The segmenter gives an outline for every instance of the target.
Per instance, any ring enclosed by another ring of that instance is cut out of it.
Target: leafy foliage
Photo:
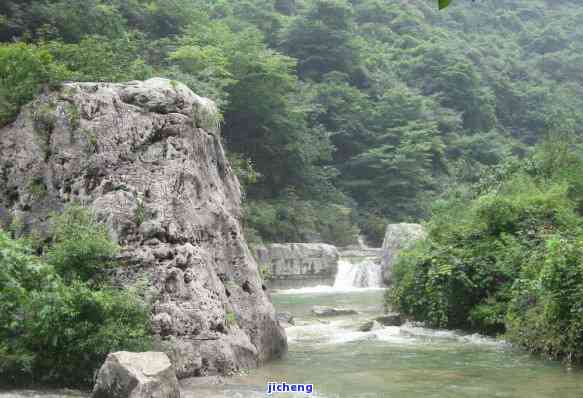
[[[67,76],[66,71],[62,66],[53,62],[53,58],[47,50],[33,45],[29,46],[22,44],[0,44],[0,126],[12,121],[21,106],[28,102],[38,93],[41,86],[55,84]]]
[[[55,244],[49,248],[47,258],[39,257],[33,253],[28,239],[12,240],[7,233],[0,231],[0,380],[9,383],[64,383],[68,385],[85,386],[93,382],[93,373],[110,352],[122,350],[145,350],[150,346],[149,329],[149,310],[134,290],[117,291],[88,277],[105,265],[99,259],[101,255],[114,253],[115,245],[105,239],[102,229],[84,209],[74,208],[53,219],[55,226]]]
[[[403,312],[436,327],[471,329],[487,333],[506,333],[507,338],[532,351],[550,357],[579,362],[583,359],[582,323],[580,301],[583,288],[581,252],[582,233],[581,214],[576,204],[581,200],[580,191],[574,189],[582,179],[581,169],[583,160],[570,150],[555,157],[564,143],[553,135],[528,162],[507,162],[498,180],[483,179],[470,196],[451,196],[448,200],[437,203],[429,226],[429,239],[405,254],[395,267],[393,288],[389,300]],[[550,157],[563,165],[557,169],[546,160]]]
[[[371,213],[391,222],[423,219],[429,215],[429,203],[453,185],[475,183],[483,171],[512,155],[524,158],[542,139],[557,111],[579,129],[583,124],[581,41],[583,34],[580,7],[572,0],[547,2],[522,0],[467,2],[413,0],[399,3],[376,0],[245,0],[234,2],[219,0],[43,0],[37,1],[5,0],[0,8],[0,125],[12,121],[18,109],[46,86],[65,80],[122,81],[160,76],[183,82],[199,94],[213,98],[221,107],[224,142],[232,159],[245,159],[235,167],[243,173],[246,196],[255,207],[263,205],[267,214],[271,205],[285,200],[289,189],[319,212],[317,219],[325,218],[331,205],[351,208],[351,226],[366,227],[364,222]],[[269,234],[265,228],[256,228],[265,240],[288,238],[290,221],[297,232],[313,222],[305,211],[306,220],[276,218]],[[294,236],[322,237],[321,233]]]
[[[86,281],[94,277],[96,273],[110,263],[119,249],[110,239],[105,226],[96,222],[95,217],[87,210],[77,205],[73,205],[61,214],[53,215],[52,244],[47,252],[46,259],[49,264],[53,266],[58,274],[66,280],[73,280],[78,279]]]

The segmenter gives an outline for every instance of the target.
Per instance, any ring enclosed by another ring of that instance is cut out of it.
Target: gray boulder
[[[423,226],[419,224],[401,223],[399,224],[389,224],[387,227],[382,248],[382,259],[381,263],[382,267],[382,275],[384,283],[388,285],[391,279],[393,265],[398,257],[399,253],[403,250],[409,248],[419,240],[425,239],[426,233]]]
[[[108,277],[122,289],[144,282],[143,290],[152,307],[152,327],[160,348],[168,354],[180,378],[210,374],[229,374],[283,356],[287,348],[285,333],[275,318],[275,310],[267,295],[255,261],[244,238],[240,222],[242,217],[240,185],[224,153],[216,123],[218,116],[213,102],[197,96],[183,84],[165,79],[154,79],[143,82],[113,83],[67,83],[57,90],[42,95],[24,107],[14,123],[0,130],[0,228],[17,219],[24,232],[46,232],[48,214],[61,211],[68,203],[79,203],[91,209],[107,227],[110,235],[122,248],[118,261],[123,265],[112,270]]]
[[[401,326],[403,323],[401,316],[399,313],[389,313],[382,316],[376,318],[375,321],[385,326]]]
[[[92,394],[92,398],[180,398],[180,393],[178,381],[170,360],[164,353],[158,352],[132,353],[128,352],[117,352],[109,355],[100,370]]]
[[[255,254],[261,265],[267,269],[270,275],[269,286],[276,289],[311,287],[321,285],[333,286],[338,267],[339,253],[335,246],[317,243],[288,243],[284,244],[270,244],[254,247]]]
[[[276,313],[276,318],[280,323],[284,323],[292,325],[295,325],[295,321],[293,315],[289,312],[279,312],[281,313]]]
[[[327,317],[347,315],[352,315],[357,314],[357,311],[350,309],[335,308],[331,307],[321,306],[314,306],[311,311],[314,315],[323,317]]]
[[[382,328],[382,325],[376,320],[372,320],[366,322],[360,326],[358,330],[362,332],[368,332],[380,329]]]

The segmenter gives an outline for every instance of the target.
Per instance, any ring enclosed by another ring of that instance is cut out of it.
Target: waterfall
[[[381,275],[382,271],[381,264],[370,258],[359,258],[358,261],[352,262],[341,258],[338,263],[338,269],[334,284],[334,289],[364,288],[382,287],[382,279]]]

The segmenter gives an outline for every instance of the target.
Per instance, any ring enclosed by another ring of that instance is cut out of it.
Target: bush
[[[0,380],[12,384],[43,382],[85,387],[91,383],[95,372],[110,352],[122,350],[147,350],[151,345],[149,334],[149,310],[133,288],[120,291],[108,287],[105,283],[96,284],[90,277],[102,267],[111,264],[99,260],[103,254],[112,255],[115,245],[106,239],[104,229],[96,223],[90,212],[74,206],[61,215],[53,217],[55,244],[49,248],[48,262],[43,258],[34,255],[26,240],[13,240],[4,232],[0,230]]]
[[[491,334],[505,333],[507,339],[534,352],[553,358],[583,363],[583,228],[578,211],[581,200],[577,187],[582,183],[576,179],[583,164],[569,155],[570,161],[558,169],[551,170],[543,163],[529,162],[507,174],[496,184],[485,190],[482,183],[479,195],[466,200],[452,199],[446,207],[442,202],[430,221],[428,239],[402,255],[394,268],[394,287],[386,299],[405,314],[436,327],[459,328]]]
[[[75,205],[66,209],[63,213],[52,217],[52,242],[47,251],[47,262],[52,265],[58,274],[67,281],[78,279],[88,282],[99,270],[112,265],[111,260],[119,250],[118,246],[110,240],[105,226],[97,223],[92,213],[81,207]]]
[[[563,358],[571,362],[583,362],[583,245],[580,237],[575,239],[558,235],[549,238],[546,242],[546,248],[539,276],[536,280],[519,279],[515,284],[507,318],[508,335],[511,340],[519,343],[530,350],[550,358]]]
[[[20,107],[33,99],[43,84],[53,85],[65,79],[68,73],[64,67],[53,62],[53,58],[47,50],[38,46],[19,43],[15,44],[0,44],[0,127],[12,121],[18,112]]]
[[[290,198],[274,201],[249,201],[245,206],[245,222],[246,236],[252,236],[254,241],[277,242],[323,242],[341,246],[355,244],[359,230],[352,222],[352,212],[350,208],[335,204],[324,204],[314,201],[300,200],[292,194]]]

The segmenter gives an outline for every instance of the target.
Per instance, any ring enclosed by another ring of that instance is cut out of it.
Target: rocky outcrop
[[[99,371],[91,398],[180,398],[180,392],[177,378],[171,363],[166,354],[159,352],[133,353],[126,352],[117,352],[109,355]]]
[[[289,243],[287,244],[271,244],[255,247],[255,253],[259,262],[269,276],[269,283],[270,287],[278,289],[310,287],[321,285],[333,286],[337,271],[339,256],[337,248],[329,244],[306,243]]]
[[[389,224],[387,227],[382,249],[382,274],[384,283],[389,285],[392,273],[392,267],[401,250],[409,248],[417,241],[425,238],[426,234],[422,225],[418,224],[400,223],[402,224]]]
[[[67,83],[57,91],[43,95],[24,108],[14,124],[0,130],[0,218],[5,226],[14,220],[26,231],[44,231],[49,214],[75,202],[91,208],[108,227],[111,235],[123,248],[120,260],[123,264],[111,277],[122,286],[127,286],[146,280],[147,295],[152,301],[152,323],[155,334],[172,361],[179,378],[209,374],[227,374],[242,368],[254,367],[286,352],[286,337],[275,317],[274,309],[267,296],[255,262],[241,232],[240,186],[225,156],[217,127],[218,117],[213,103],[194,94],[183,84],[163,79],[152,80],[122,84],[88,83]]]

